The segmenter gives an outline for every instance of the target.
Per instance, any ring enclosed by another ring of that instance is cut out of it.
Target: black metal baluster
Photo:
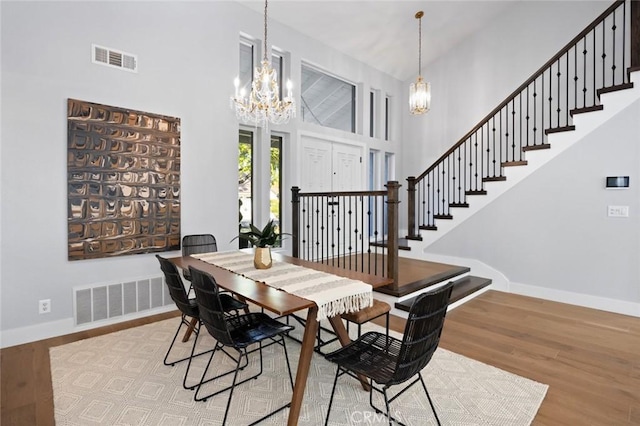
[[[565,85],[567,89],[567,93],[565,99],[565,120],[567,127],[569,124],[569,55],[567,52],[566,60],[567,66],[567,70],[565,80]]]
[[[578,73],[577,54],[578,46],[577,43],[574,49],[574,108],[578,108],[577,99],[578,93],[577,95],[578,89],[577,90],[578,85]]]
[[[606,70],[606,47],[605,43],[606,25],[605,26],[606,19],[602,21],[602,56],[601,54],[602,60],[602,87],[607,87],[606,85],[606,81],[605,77],[606,73],[605,68]]]
[[[349,209],[347,213],[348,215],[348,241],[349,265],[348,269],[352,271],[352,246],[353,248],[352,239],[352,231],[353,233],[352,225],[353,221],[352,210],[352,198],[350,197],[348,198],[349,202]]]
[[[533,120],[533,145],[537,145],[537,137],[536,139],[537,133],[537,101],[537,95],[536,84],[537,78],[535,81],[534,79],[533,96],[533,111],[534,115]]]
[[[518,144],[520,149],[518,151],[518,161],[522,160],[522,91],[518,96],[518,111],[519,113],[518,126],[520,129],[520,134]]]
[[[504,158],[504,161],[509,161],[509,105],[508,102],[505,106],[505,124],[506,128],[505,133]],[[502,114],[501,112],[500,127],[502,133]],[[501,154],[501,164],[503,161],[503,157]],[[502,168],[500,168],[501,173],[502,175]],[[501,145],[501,150],[503,149]]]
[[[526,124],[526,146],[529,146],[529,119],[530,121],[529,106],[530,99],[529,90],[529,84],[526,89],[526,118],[525,116]]]
[[[617,27],[616,24],[616,19],[615,10],[614,10],[612,15],[613,19],[612,32],[612,85],[615,86],[616,79],[615,76],[616,63],[615,56],[616,48],[615,50],[616,32]]]
[[[548,97],[549,104],[549,118],[548,129],[553,128],[552,117],[552,109],[553,111],[552,102],[553,98],[552,95],[553,91],[552,90],[552,73],[553,73],[552,69],[553,65],[549,65],[549,99]]]
[[[495,170],[496,161],[495,156],[495,130],[496,132],[495,123],[495,114],[492,119],[492,123],[493,127],[492,128],[492,133],[493,145],[492,143],[493,149],[493,153],[492,168],[493,168],[492,172],[492,176],[496,177]]]
[[[515,114],[516,116],[515,107],[515,98],[513,98],[512,101],[512,113],[511,111],[512,119],[512,125],[511,129],[512,135],[512,161],[516,161],[516,157],[515,150],[516,145],[515,138],[516,140],[515,119]]]
[[[560,57],[557,62],[557,127],[561,127],[560,117],[561,113],[561,107],[560,109],[561,101],[560,93],[561,89],[561,80],[560,61]]]
[[[374,212],[375,210],[373,225],[374,223],[374,241],[378,241],[379,232],[378,228],[379,218],[378,207],[378,203],[376,202],[374,206]],[[377,247],[376,249],[376,255],[374,259],[374,274],[377,275],[378,271],[378,264]]]
[[[623,83],[629,82],[627,80],[627,74],[624,72],[626,63],[626,7],[626,1],[623,4],[623,15],[622,20],[623,24],[622,39],[622,82]]]
[[[586,72],[587,60],[587,54],[588,52],[586,48],[587,38],[586,34],[583,39],[583,107],[586,107],[586,97],[587,91],[586,84],[587,80],[586,76],[587,76]]]
[[[596,103],[596,31],[595,29],[592,31],[593,35],[593,104],[595,107]]]

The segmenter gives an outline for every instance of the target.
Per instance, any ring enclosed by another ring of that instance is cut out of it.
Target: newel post
[[[417,236],[416,229],[416,219],[415,215],[416,209],[415,203],[416,183],[416,179],[414,176],[410,176],[406,179],[408,183],[407,192],[408,190],[408,236],[409,238]]]
[[[386,184],[387,192],[387,211],[388,215],[387,244],[387,277],[393,280],[392,286],[394,290],[398,290],[398,268],[399,256],[398,252],[399,236],[399,231],[398,229],[399,223],[398,219],[399,215],[399,189],[401,185],[396,181],[390,181]]]
[[[640,1],[630,1],[630,8],[631,6],[630,15],[631,35],[630,40],[631,44],[630,49],[630,66],[631,70],[636,71],[640,70]]]
[[[292,256],[298,259],[299,255],[299,230],[300,210],[299,206],[300,202],[299,197],[300,188],[296,186],[291,188],[292,194],[292,241]]]

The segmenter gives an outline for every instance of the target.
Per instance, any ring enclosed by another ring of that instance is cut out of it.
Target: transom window
[[[356,86],[345,81],[327,74],[308,65],[302,63],[301,74],[302,78],[301,85],[301,104],[302,118],[304,122],[314,123],[323,126],[355,133]]]

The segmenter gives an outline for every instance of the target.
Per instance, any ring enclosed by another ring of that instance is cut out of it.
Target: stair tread
[[[470,271],[470,268],[461,266],[430,263],[441,267],[437,272],[431,273],[427,276],[424,276],[420,278],[411,278],[415,281],[407,283],[403,283],[396,291],[391,286],[377,287],[374,291],[398,297],[404,296],[433,285],[444,281],[452,279]],[[400,281],[403,281],[402,272],[402,268],[400,268]]]
[[[522,148],[522,149],[524,152],[529,151],[543,149],[550,149],[552,145],[548,144],[539,144],[537,145],[531,145],[523,147]]]
[[[482,178],[482,181],[485,182],[505,181],[506,181],[506,176],[493,176],[491,177],[486,177]]]
[[[558,127],[546,129],[544,132],[546,135],[554,133],[557,133],[569,131],[573,131],[575,130],[575,126],[573,125],[570,125],[566,126]]]
[[[634,87],[632,82],[628,82],[630,83],[625,83],[613,86],[601,88],[596,91],[598,96],[602,95],[600,94],[608,93],[621,90],[629,89]]]
[[[487,278],[472,276],[467,276],[455,281],[450,300],[450,303],[454,303],[475,292],[491,284],[492,280]],[[401,302],[396,302],[395,307],[401,310],[408,312],[417,296],[416,297],[405,300]]]
[[[407,238],[402,238],[398,239],[398,249],[401,250],[411,250]],[[387,247],[387,240],[378,240],[380,241],[369,242],[370,246],[381,247]]]

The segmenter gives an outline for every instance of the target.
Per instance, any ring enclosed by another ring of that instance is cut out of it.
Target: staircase
[[[640,7],[637,2],[616,1],[451,148],[418,177],[408,177],[408,236],[398,241],[399,256],[423,259],[430,245],[519,183],[538,169],[640,98]],[[426,278],[401,287],[400,291],[377,290],[398,299],[386,299],[399,311],[408,311],[416,295],[434,285],[454,280],[452,303],[478,294],[491,283],[493,279],[471,276],[467,272],[440,280]],[[631,16],[631,28],[626,28],[626,14]],[[379,246],[386,247],[386,241],[379,241]],[[624,46],[630,46],[630,53],[624,50]]]
[[[422,247],[426,247],[455,227],[454,218],[460,223],[528,175],[600,125],[636,99],[639,81],[635,85],[631,78],[640,68],[640,7],[637,2],[616,1],[592,23],[588,26],[419,176],[408,178],[408,240],[423,242]],[[630,7],[631,29],[627,28],[626,17]],[[630,53],[625,50],[625,46],[630,46]]]

